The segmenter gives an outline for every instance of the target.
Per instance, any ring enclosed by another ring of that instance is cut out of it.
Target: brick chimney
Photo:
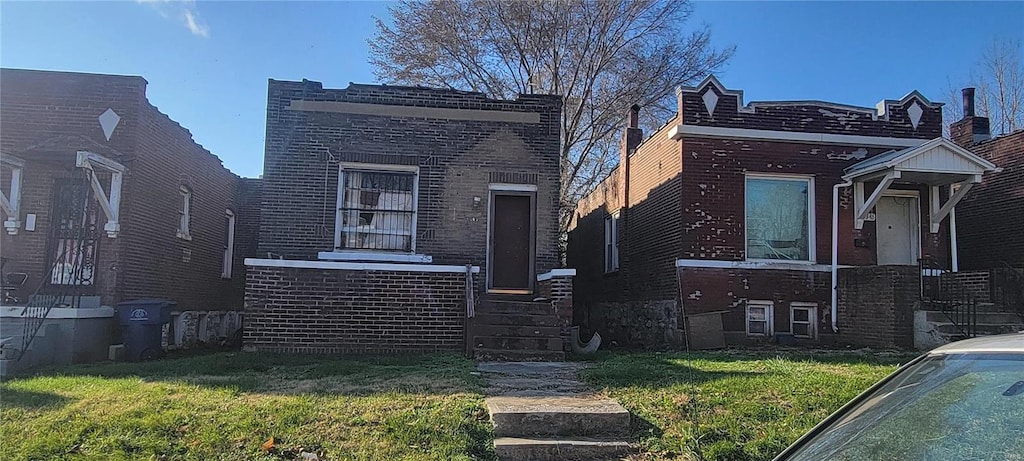
[[[985,117],[976,116],[975,111],[975,88],[962,88],[964,118],[950,125],[950,137],[952,141],[961,146],[964,147],[986,140],[990,138],[990,130],[989,119]]]
[[[639,121],[639,114],[640,106],[634,105],[629,108],[626,121],[627,123],[622,139],[618,172],[619,186],[619,205],[623,208],[628,207],[629,193],[629,186],[630,156],[636,149],[642,141],[642,130],[638,127]]]

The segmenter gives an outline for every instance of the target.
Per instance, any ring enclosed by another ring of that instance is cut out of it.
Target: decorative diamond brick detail
[[[116,128],[122,118],[112,110],[108,108],[105,112],[98,117],[98,119],[107,141],[109,141],[115,128]]]
[[[713,115],[714,110],[717,104],[719,97],[713,90],[709,88],[702,97],[704,104],[707,109],[709,115]]]
[[[911,122],[915,130],[916,130],[919,124],[923,111],[918,102],[915,102],[912,106],[908,108],[908,113]]]

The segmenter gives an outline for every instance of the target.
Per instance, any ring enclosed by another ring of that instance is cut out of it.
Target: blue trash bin
[[[162,326],[170,321],[170,313],[176,305],[173,301],[162,299],[144,299],[118,303],[118,311],[124,346],[126,360],[131,361],[149,360],[161,357],[165,354],[162,347]]]

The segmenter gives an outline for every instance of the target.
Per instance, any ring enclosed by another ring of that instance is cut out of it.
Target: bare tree
[[[644,127],[658,126],[674,114],[673,91],[676,85],[691,83],[720,68],[735,49],[714,50],[707,26],[688,31],[682,27],[693,12],[689,1],[621,0],[543,0],[521,1],[493,0],[433,0],[425,2],[404,0],[389,9],[393,21],[376,20],[376,35],[369,42],[376,78],[387,83],[418,84],[484,92],[494,97],[513,98],[520,93],[556,94],[564,97],[561,147],[562,189],[562,231],[566,229],[577,200],[606,176],[617,162],[618,137],[627,108],[635,103],[645,107]]]
[[[1024,128],[1024,62],[1021,58],[1021,40],[997,39],[981,55],[969,74],[968,85],[975,87],[977,96],[976,109],[977,115],[989,117],[992,130],[997,134],[1005,134]],[[962,101],[959,90],[949,81],[946,92],[947,103],[944,107],[945,131],[947,137],[949,124],[961,119],[963,115]]]

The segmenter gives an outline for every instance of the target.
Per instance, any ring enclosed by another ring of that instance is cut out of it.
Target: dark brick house
[[[0,141],[3,230],[0,234],[4,276],[25,274],[25,284],[8,292],[4,305],[22,305],[34,299],[56,300],[52,315],[82,316],[122,301],[143,298],[172,299],[181,311],[219,311],[240,309],[244,290],[244,252],[235,251],[235,244],[255,239],[255,229],[236,224],[249,221],[236,206],[239,201],[239,178],[222,166],[221,160],[193,141],[191,133],[149,103],[143,77],[10,69],[0,70]],[[60,314],[60,309],[79,309],[72,314]]]
[[[938,272],[949,271],[954,255],[948,217],[957,201],[995,165],[942,137],[941,104],[932,103],[917,92],[867,108],[817,101],[783,101],[743,103],[742,91],[728,89],[711,76],[698,86],[678,90],[678,115],[645,139],[637,126],[636,106],[630,110],[619,165],[594,191],[579,202],[569,234],[568,265],[579,270],[575,280],[576,320],[617,344],[644,347],[671,347],[683,344],[687,323],[693,347],[711,347],[769,340],[887,346],[913,346],[914,309],[921,292],[921,260]]]
[[[566,291],[572,272],[558,269],[559,119],[562,101],[556,96],[524,95],[510,101],[490,99],[482,94],[429,88],[350,84],[346,89],[324,89],[319,82],[269,81],[263,196],[257,259],[248,260],[244,346],[250,350],[335,353],[477,349],[478,354],[556,357],[562,354],[561,328],[571,314],[571,293]]]

